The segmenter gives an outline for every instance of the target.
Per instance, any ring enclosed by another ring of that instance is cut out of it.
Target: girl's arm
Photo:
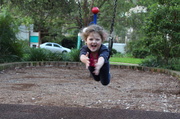
[[[95,75],[99,75],[99,73],[101,68],[104,64],[105,63],[109,62],[109,51],[106,46],[102,45],[101,49],[100,50],[100,55],[98,59],[98,61],[95,65],[95,72],[94,70]]]
[[[83,53],[80,57],[81,62],[82,62],[86,65],[86,69],[88,69],[90,62],[89,61],[89,57],[88,59],[89,52],[87,52],[86,55],[83,55]]]
[[[109,52],[108,48],[104,45],[102,45],[100,52],[100,53],[99,57],[103,57],[105,61],[105,63],[109,62],[109,56],[110,58],[109,53]]]
[[[86,65],[86,69],[88,69],[90,63],[89,58],[89,52],[87,46],[86,45],[84,46],[80,49],[80,61],[82,62]]]
[[[103,66],[105,61],[103,57],[99,57],[98,60],[98,61],[95,65],[95,70],[94,71],[95,75],[99,75],[100,70],[102,66]]]

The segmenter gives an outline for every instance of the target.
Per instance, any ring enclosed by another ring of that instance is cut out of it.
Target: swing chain
[[[114,6],[114,10],[113,14],[114,12],[111,24],[110,35],[111,35],[113,31],[114,23],[116,15],[116,10],[117,4],[117,0],[115,0]]]
[[[80,19],[79,17],[80,25],[80,30],[83,26],[83,23],[81,11],[81,7],[80,0],[78,0],[78,5],[79,11],[79,15]]]
[[[112,54],[113,40],[115,38],[112,37],[112,33],[113,31],[115,18],[116,14],[117,0],[115,0],[114,6],[114,10],[113,14],[114,12],[111,24],[110,34],[109,41],[109,45],[108,48],[109,46],[110,57]]]
[[[109,38],[109,42],[108,46],[110,57],[112,55],[112,51],[113,43],[113,37],[110,36]]]

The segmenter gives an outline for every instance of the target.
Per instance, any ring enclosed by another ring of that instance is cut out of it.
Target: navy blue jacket
[[[108,63],[109,62],[109,58],[110,56],[108,48],[104,45],[102,44],[100,48],[98,53],[99,57],[103,57],[105,61],[105,63]],[[80,53],[80,57],[82,55],[86,55],[87,53],[88,51],[90,55],[91,52],[87,46],[85,45],[81,48]],[[89,56],[88,55],[88,57],[89,57]]]

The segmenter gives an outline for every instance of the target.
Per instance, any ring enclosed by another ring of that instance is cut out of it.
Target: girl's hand
[[[86,65],[86,69],[88,69],[90,62],[89,61],[89,57],[88,59],[89,52],[87,52],[86,55],[81,55],[80,60]]]
[[[102,66],[100,64],[96,63],[95,65],[95,69],[93,73],[96,75],[99,75],[100,69]]]
[[[104,65],[104,61],[105,61],[103,57],[99,57],[98,61],[95,65],[94,75],[95,73],[95,75],[99,75],[100,70],[103,65]]]

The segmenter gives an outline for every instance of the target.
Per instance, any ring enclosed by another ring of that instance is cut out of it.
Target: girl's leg
[[[99,74],[102,85],[108,85],[110,82],[110,76],[111,78],[109,71],[109,66],[110,68],[109,63],[105,63],[102,67],[100,71],[100,74]]]
[[[93,72],[94,72],[94,67],[89,66],[88,68],[95,81],[100,81],[100,76],[99,75],[95,75]]]

